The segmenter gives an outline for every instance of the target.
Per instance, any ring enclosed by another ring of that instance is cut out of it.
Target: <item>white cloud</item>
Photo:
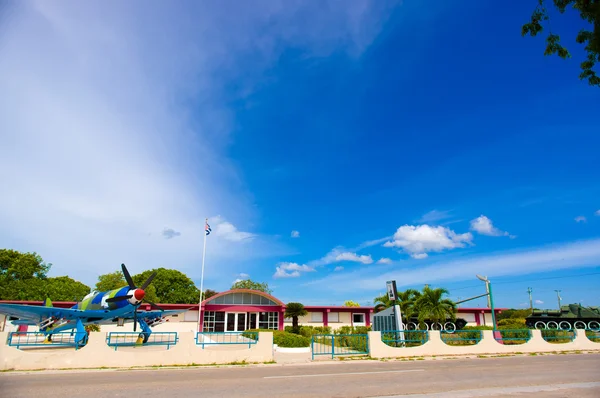
[[[538,272],[549,272],[555,270],[597,266],[600,261],[600,239],[589,240],[548,245],[467,257],[463,259],[431,263],[424,267],[416,267],[408,262],[406,267],[385,273],[381,273],[377,267],[364,267],[350,272],[342,273],[305,283],[308,285],[325,286],[333,291],[340,292],[354,292],[358,290],[368,290],[377,291],[383,288],[387,280],[396,279],[398,286],[409,286],[419,284],[471,280],[476,282],[476,274],[486,275],[491,279],[502,276],[532,274]]]
[[[241,279],[244,280],[249,278],[249,274],[245,273],[240,273],[236,276]]]
[[[336,266],[334,269],[334,271],[341,271],[345,268],[342,266]]]
[[[37,252],[54,265],[50,274],[69,275],[92,285],[99,274],[117,269],[121,262],[128,263],[131,272],[138,272],[162,262],[197,276],[205,215],[220,213],[242,226],[255,215],[235,167],[225,155],[235,121],[227,103],[249,94],[264,81],[263,76],[289,47],[301,49],[307,57],[324,57],[336,51],[358,57],[367,48],[379,32],[393,4],[359,2],[333,7],[288,0],[253,4],[235,1],[236,13],[222,4],[197,3],[181,9],[164,3],[119,2],[108,8],[101,3],[79,2],[67,5],[42,1],[15,3],[12,23],[2,26],[0,61],[0,113],[2,141],[0,148],[0,176],[5,186],[11,186],[10,195],[0,195],[0,239],[7,247]],[[277,255],[287,249],[237,228],[226,220],[221,226],[214,225],[207,251],[207,273],[229,267],[231,257],[244,258]],[[165,239],[159,232],[167,225],[177,225],[178,239]],[[240,252],[231,245],[252,238],[254,243]],[[239,86],[239,90],[225,93],[223,87]]]
[[[335,257],[335,261],[343,261],[358,262],[364,264],[369,264],[373,263],[373,259],[372,259],[371,255],[358,255],[355,253],[348,252],[344,252],[339,254]]]
[[[535,300],[535,302],[534,300],[535,304],[541,304],[545,303],[541,300]]]
[[[587,222],[587,220],[585,216],[578,216],[574,219],[577,223],[582,222],[584,223]]]
[[[419,223],[425,224],[434,223],[441,220],[447,219],[452,217],[452,216],[449,211],[439,211],[434,209],[425,214],[419,219],[416,221]]]
[[[306,263],[313,267],[326,265],[338,262],[345,261],[358,262],[364,264],[369,264],[373,263],[372,255],[359,255],[356,253],[342,247],[336,247],[320,259],[314,260]]]
[[[273,277],[276,278],[299,277],[301,274],[301,272],[311,272],[315,271],[314,268],[306,265],[300,265],[296,263],[282,262],[276,267],[276,271]]]
[[[356,252],[357,252],[365,248],[377,245],[383,243],[388,240],[392,238],[391,236],[387,236],[382,238],[381,238],[364,242],[357,246],[357,247],[349,249],[349,251]]]
[[[388,264],[392,263],[392,260],[389,258],[381,258],[376,262],[379,264]]]
[[[428,257],[428,254],[426,253],[415,253],[417,254],[413,254],[410,256],[416,259],[424,259]]]
[[[461,248],[471,243],[473,238],[471,233],[458,234],[448,228],[440,226],[435,227],[427,225],[411,226],[413,225],[404,225],[397,230],[393,237],[393,240],[385,243],[384,247],[395,247],[400,248],[415,258],[424,258],[424,254],[434,251],[439,252],[448,249]]]
[[[233,224],[229,222],[224,220],[219,216],[209,219],[209,224],[215,236],[221,237],[226,240],[233,242],[238,242],[242,241],[251,240],[257,236],[252,233],[239,231]]]
[[[598,210],[594,213],[596,216],[600,216],[600,209]]]
[[[492,220],[484,215],[482,215],[470,221],[471,229],[483,235],[492,236],[509,236],[509,232],[504,232],[493,226]]]
[[[300,235],[299,231],[293,230],[291,233],[291,237],[294,238],[298,238]]]

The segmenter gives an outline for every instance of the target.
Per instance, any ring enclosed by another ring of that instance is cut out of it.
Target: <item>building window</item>
[[[332,312],[328,313],[328,322],[339,322],[339,313],[337,312]]]
[[[215,311],[205,311],[204,313],[203,330],[206,332],[223,332],[225,329],[225,312]]]
[[[322,323],[323,321],[323,313],[321,312],[311,312],[311,322],[318,322]]]
[[[365,314],[359,313],[353,313],[352,316],[353,321],[353,325],[355,325],[360,326],[365,325]]]
[[[259,329],[268,329],[279,330],[279,312],[261,312],[259,315]]]
[[[230,293],[225,295],[217,297],[211,300],[209,298],[209,304],[241,305],[271,305],[278,306],[279,304],[268,298],[257,294],[249,293]]]

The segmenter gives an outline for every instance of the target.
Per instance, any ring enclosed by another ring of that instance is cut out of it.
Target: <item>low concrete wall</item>
[[[224,364],[234,362],[264,362],[273,361],[273,334],[268,332],[260,332],[258,342],[250,348],[246,345],[208,346],[202,347],[195,344],[195,333],[179,333],[179,342],[168,349],[155,347],[119,348],[115,350],[106,344],[106,333],[90,333],[89,340],[86,346],[78,350],[71,348],[67,349],[55,348],[24,351],[7,345],[8,332],[0,332],[0,370],[64,369],[69,368],[89,368],[112,367],[127,368],[137,366],[156,366],[206,364]]]
[[[544,340],[540,330],[531,330],[533,336],[527,343],[508,345],[502,344],[494,339],[493,331],[484,329],[481,341],[474,345],[466,346],[451,346],[443,342],[439,331],[429,331],[429,341],[418,347],[390,347],[381,341],[381,332],[369,332],[369,340],[370,356],[374,358],[406,357],[425,356],[484,354],[522,353],[582,350],[600,350],[600,343],[591,342],[585,334],[585,330],[577,330],[575,339],[569,343],[549,343]]]

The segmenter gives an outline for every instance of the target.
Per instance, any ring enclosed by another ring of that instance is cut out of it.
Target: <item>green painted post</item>
[[[493,331],[496,331],[496,324],[495,315],[494,304],[493,299],[491,282],[488,282],[489,288],[490,305],[491,307],[492,317]]]
[[[334,343],[335,337],[334,335],[330,336],[332,337],[332,359],[334,359],[334,346],[335,348]]]

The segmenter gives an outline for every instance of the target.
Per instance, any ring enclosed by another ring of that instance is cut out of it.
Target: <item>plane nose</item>
[[[142,289],[136,289],[134,293],[134,298],[135,296],[136,300],[140,301],[144,298],[145,294],[145,291]]]

